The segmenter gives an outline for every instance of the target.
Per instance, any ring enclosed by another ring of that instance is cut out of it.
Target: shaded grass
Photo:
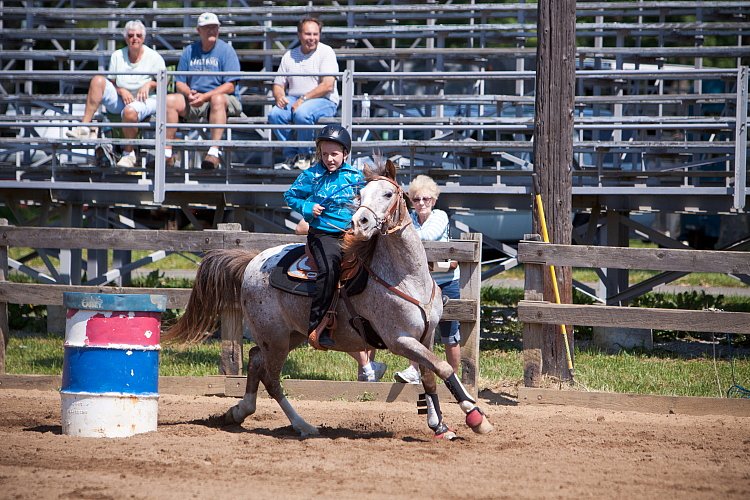
[[[628,392],[642,394],[658,394],[663,395],[724,397],[731,386],[736,383],[746,386],[750,385],[750,360],[746,356],[730,359],[714,359],[709,356],[691,359],[676,358],[665,354],[634,351],[626,351],[613,355],[603,355],[596,351],[576,351],[576,375],[579,382],[591,390],[610,392]],[[732,372],[732,363],[734,363],[734,378]]]

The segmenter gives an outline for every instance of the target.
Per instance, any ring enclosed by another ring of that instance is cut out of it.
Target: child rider
[[[308,333],[312,346],[317,341],[322,348],[332,348],[335,344],[330,331],[321,323],[332,302],[341,274],[341,239],[352,222],[354,200],[364,183],[364,175],[346,161],[351,149],[351,136],[341,125],[326,125],[316,137],[316,161],[309,169],[302,171],[284,195],[285,200],[290,208],[300,213],[309,224],[307,242],[318,268],[315,293],[313,297],[310,311]]]

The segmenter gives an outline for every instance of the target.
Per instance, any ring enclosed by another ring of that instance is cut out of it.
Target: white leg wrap
[[[460,403],[459,404],[459,405],[462,410],[466,415],[476,407],[472,402],[468,401],[464,401]]]
[[[470,396],[468,392],[454,373],[444,381],[451,394],[456,398],[457,402],[461,403],[465,401],[470,401],[472,404],[477,402]]]
[[[441,417],[435,407],[431,394],[428,394],[426,398],[427,417],[427,421],[428,425],[431,429],[435,429],[441,421]]]
[[[289,420],[293,428],[303,436],[303,437],[311,435],[318,435],[319,431],[316,427],[309,424],[296,412],[289,402],[287,398],[282,398],[278,403]]]

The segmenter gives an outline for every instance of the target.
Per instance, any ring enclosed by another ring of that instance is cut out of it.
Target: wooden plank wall
[[[525,265],[525,299],[518,303],[518,319],[524,323],[523,337],[524,381],[525,387],[539,387],[543,371],[542,360],[539,354],[542,326],[566,324],[593,326],[695,331],[708,331],[725,333],[750,334],[750,313],[728,312],[708,310],[699,311],[676,309],[638,308],[599,305],[555,304],[542,300],[543,278],[549,266],[564,266],[590,268],[640,269],[662,271],[706,272],[750,275],[750,252],[736,252],[693,250],[559,245],[527,240],[519,243],[518,260]]]

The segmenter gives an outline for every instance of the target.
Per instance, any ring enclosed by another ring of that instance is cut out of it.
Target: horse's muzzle
[[[377,219],[375,215],[371,210],[360,208],[355,213],[352,219],[352,235],[357,239],[369,239],[374,231],[377,229]]]

